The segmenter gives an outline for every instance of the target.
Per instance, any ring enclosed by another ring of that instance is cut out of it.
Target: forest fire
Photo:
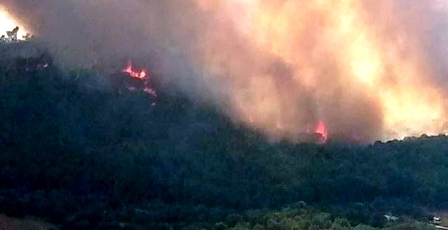
[[[124,73],[132,79],[138,80],[138,84],[131,84],[127,86],[128,89],[132,91],[141,91],[151,96],[153,100],[152,99],[151,105],[156,105],[157,92],[154,88],[150,82],[150,77],[147,71],[143,69],[141,70],[135,70],[132,61],[128,61],[127,66],[121,71]]]
[[[311,0],[217,0],[167,1],[130,1],[134,4],[123,4],[120,0],[102,1],[70,1],[70,7],[46,7],[55,5],[64,6],[66,2],[46,1],[38,6],[29,1],[6,0],[13,15],[27,12],[29,25],[38,25],[35,32],[56,51],[58,58],[67,62],[88,62],[91,55],[106,59],[128,54],[149,55],[158,63],[155,72],[161,73],[182,91],[186,91],[194,98],[203,98],[221,109],[236,122],[260,129],[269,139],[299,141],[301,133],[311,133],[318,119],[325,121],[325,129],[330,131],[328,140],[337,135],[365,142],[380,140],[401,139],[407,136],[434,135],[448,132],[448,86],[445,79],[448,66],[446,38],[448,34],[448,10],[445,2],[437,0],[380,1],[374,0],[353,0],[333,1]],[[155,96],[156,92],[149,82],[149,74],[144,70],[136,70],[130,63],[123,71],[127,76],[143,83],[144,87],[135,89]],[[71,14],[72,8],[81,13],[73,17],[84,17],[82,21],[66,17]],[[42,15],[43,10],[53,11],[53,9],[71,9],[65,13],[56,11]],[[78,31],[87,31],[80,40]],[[74,23],[87,20],[92,23]],[[202,90],[190,90],[196,86]]]
[[[321,118],[326,122],[319,122],[315,132],[320,134],[324,140],[328,138],[328,129],[354,140],[360,139],[364,142],[418,136],[424,133],[431,135],[448,132],[446,90],[437,82],[445,76],[437,76],[437,68],[448,66],[448,62],[436,57],[435,53],[440,51],[428,50],[428,43],[437,36],[440,30],[428,33],[437,19],[430,2],[413,0],[405,5],[401,1],[349,0],[342,1],[300,0],[274,0],[270,1],[256,0],[231,1],[197,0],[199,5],[206,11],[219,15],[204,40],[205,57],[202,65],[206,74],[219,78],[221,85],[229,85],[227,97],[234,110],[232,115],[245,122],[251,121],[251,125],[263,128],[267,136],[296,140],[294,133],[307,132],[307,127],[313,126],[316,119]],[[418,21],[414,15],[424,15]],[[432,59],[439,61],[431,64]]]
[[[321,120],[320,120],[317,125],[314,131],[315,133],[319,135],[319,138],[318,143],[320,143],[322,144],[327,142],[328,138],[328,132],[324,122]]]
[[[7,31],[9,31],[14,28],[19,28],[19,26],[21,30],[17,29],[16,34],[17,39],[20,39],[27,36],[28,32],[29,33],[27,29],[23,27],[23,25],[16,20],[13,16],[9,14],[7,10],[5,9],[0,5],[0,36],[8,37]]]
[[[143,70],[137,71],[133,69],[133,65],[132,61],[128,61],[128,63],[125,69],[122,70],[123,72],[128,74],[131,77],[139,79],[146,81],[148,76],[146,72],[146,70]]]

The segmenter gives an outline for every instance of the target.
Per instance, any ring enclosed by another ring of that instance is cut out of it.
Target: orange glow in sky
[[[27,34],[25,33],[28,33],[27,29],[22,26],[24,25],[22,25],[9,14],[5,9],[0,6],[0,36],[2,35],[6,35],[6,31],[10,31],[16,27],[17,26],[21,27],[18,33],[18,38],[23,38],[21,37]]]

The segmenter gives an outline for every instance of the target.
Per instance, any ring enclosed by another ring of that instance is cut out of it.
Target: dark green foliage
[[[420,138],[361,146],[350,144],[330,143],[325,145],[280,143],[274,144],[266,142],[260,134],[235,125],[226,117],[211,107],[191,103],[186,97],[170,92],[159,92],[157,106],[151,106],[146,94],[131,92],[120,86],[108,84],[108,78],[85,71],[60,71],[44,51],[36,55],[3,57],[0,64],[0,212],[15,216],[34,215],[47,218],[67,229],[161,229],[180,228],[201,229],[249,228],[262,229],[347,229],[370,229],[360,223],[381,227],[385,225],[383,213],[390,212],[417,218],[427,215],[422,207],[448,208],[448,140],[445,136]],[[278,212],[268,209],[278,209],[302,200],[316,207],[322,207],[328,214],[303,210],[303,203]],[[13,48],[0,45],[3,53]]]

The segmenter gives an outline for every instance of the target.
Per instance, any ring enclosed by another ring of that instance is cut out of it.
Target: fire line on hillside
[[[147,70],[144,69],[140,70],[136,70],[134,67],[133,63],[130,59],[126,66],[122,71],[124,73],[130,78],[135,80],[140,83],[136,85],[132,84],[127,86],[128,90],[136,92],[137,91],[141,91],[149,95],[152,99],[151,105],[153,106],[156,105],[157,93],[157,92],[150,82],[150,76]]]

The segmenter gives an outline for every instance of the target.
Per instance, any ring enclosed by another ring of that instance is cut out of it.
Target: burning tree
[[[21,41],[25,41],[30,39],[34,37],[32,35],[28,33],[20,38],[18,38],[18,33],[20,29],[17,25],[15,28],[10,31],[6,31],[6,36],[4,35],[1,36],[0,39],[1,42],[10,43],[16,43]]]

